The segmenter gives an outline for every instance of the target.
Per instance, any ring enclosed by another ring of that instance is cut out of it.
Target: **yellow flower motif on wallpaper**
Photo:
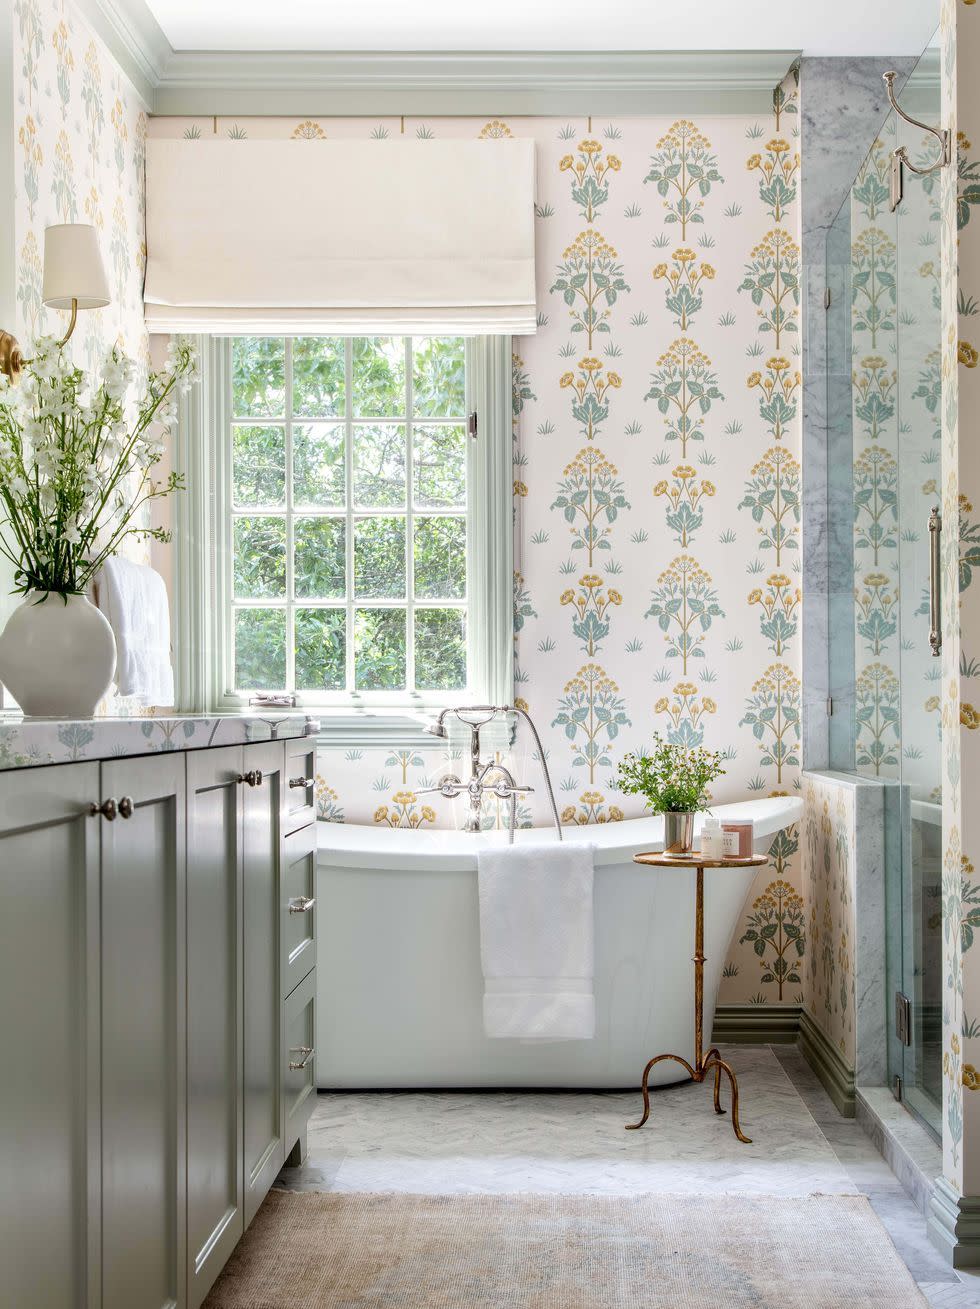
[[[84,201],[84,211],[88,222],[100,230],[104,228],[104,219],[99,191],[93,185]]]
[[[608,419],[611,397],[608,392],[619,389],[622,385],[622,377],[613,369],[607,372],[599,359],[587,355],[577,363],[578,374],[568,371],[562,374],[559,383],[561,389],[571,391],[572,416],[579,422],[581,434],[588,442],[598,438],[601,423]]]
[[[66,110],[71,98],[71,75],[75,67],[74,55],[69,44],[69,31],[63,18],[58,24],[52,36],[52,45],[55,51],[57,68],[56,79],[62,108]]]
[[[577,155],[565,154],[559,162],[559,170],[571,174],[571,198],[580,205],[580,214],[588,222],[593,222],[599,210],[609,197],[610,174],[618,172],[622,166],[619,157],[612,153],[603,159],[603,145],[594,139],[584,139],[578,143]]]
[[[747,388],[760,390],[760,415],[769,425],[769,432],[774,440],[780,440],[797,413],[797,401],[796,394],[802,384],[801,372],[792,368],[788,359],[781,355],[773,355],[766,362],[764,372],[760,370],[753,371],[747,379]]]
[[[552,294],[561,293],[572,321],[571,332],[586,334],[588,349],[592,350],[594,334],[610,332],[608,320],[619,295],[630,290],[625,280],[617,251],[597,230],[590,228],[579,234],[575,241],[565,249],[553,283],[549,289]]]
[[[513,494],[515,498],[526,498],[528,494],[528,488],[526,483],[521,480],[515,480],[513,484]]]
[[[761,321],[759,331],[773,332],[775,349],[780,350],[783,334],[797,332],[796,311],[800,295],[800,249],[790,233],[781,227],[769,231],[752,250],[738,291],[748,291]]]
[[[760,197],[775,221],[781,221],[788,207],[797,196],[796,175],[800,167],[800,154],[791,149],[790,143],[781,137],[773,137],[765,146],[763,152],[755,153],[747,160],[746,168],[750,171],[757,171],[761,174],[759,188]]]
[[[624,820],[624,813],[616,804],[605,808],[605,797],[601,792],[588,790],[582,793],[576,805],[566,806],[561,813],[561,823],[568,825],[602,824]]]
[[[703,260],[699,265],[695,253],[687,247],[680,247],[673,253],[671,263],[661,262],[652,269],[653,280],[665,282],[665,306],[675,315],[674,323],[685,331],[694,316],[703,305],[703,293],[698,288],[702,282],[714,280],[716,273],[713,265]]]
[[[561,593],[560,602],[563,607],[571,606],[573,610],[572,631],[582,641],[584,650],[589,656],[594,656],[600,648],[600,642],[609,634],[612,608],[622,605],[622,594],[615,588],[607,587],[599,575],[587,572],[579,579],[578,588],[568,588]]]
[[[418,806],[418,797],[414,791],[407,790],[395,792],[391,798],[391,807],[383,804],[377,808],[374,815],[374,824],[387,826],[391,828],[406,828],[415,829],[434,822],[436,817],[434,809],[429,805]]]
[[[479,134],[479,139],[496,139],[509,138],[514,135],[506,122],[495,119],[487,123],[481,130]]]
[[[709,479],[698,479],[696,470],[688,464],[679,464],[672,472],[670,479],[662,479],[654,485],[653,493],[656,498],[665,498],[667,503],[666,524],[675,534],[675,538],[682,547],[686,547],[695,533],[702,524],[704,507],[700,502],[717,494],[715,484]]]
[[[967,702],[961,702],[960,709],[960,723],[969,730],[976,730],[980,725],[980,715],[975,707],[971,704]]]
[[[326,139],[326,133],[316,120],[308,119],[297,124],[294,128],[291,134],[291,139],[296,139],[319,140]]]
[[[717,713],[717,704],[713,697],[703,695],[693,682],[681,681],[675,685],[671,696],[662,696],[654,703],[654,713],[667,717],[670,723],[666,738],[670,743],[688,746],[695,746],[703,744],[704,730],[703,718]]]
[[[18,131],[18,141],[23,151],[23,174],[24,190],[28,203],[29,219],[33,222],[39,194],[39,174],[44,158],[43,152],[38,136],[38,128],[33,116],[29,113]]]
[[[657,141],[656,152],[651,158],[651,168],[643,182],[654,182],[666,211],[665,224],[680,224],[682,241],[687,239],[687,224],[703,224],[702,208],[714,183],[724,181],[719,171],[716,157],[710,153],[710,141],[691,120],[681,119],[674,122],[668,132]]]
[[[762,614],[760,625],[761,633],[769,639],[771,651],[778,656],[784,653],[790,640],[797,633],[797,620],[794,613],[802,600],[800,587],[794,587],[790,578],[785,574],[777,572],[769,575],[765,588],[755,588],[749,593],[748,604],[761,606]]]
[[[962,339],[959,343],[957,353],[958,362],[966,367],[971,369],[976,367],[980,357],[976,348],[972,344]]]

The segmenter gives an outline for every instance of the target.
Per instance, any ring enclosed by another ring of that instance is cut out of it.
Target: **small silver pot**
[[[682,812],[666,811],[664,815],[665,825],[665,852],[672,854],[687,854],[693,850],[694,812]]]

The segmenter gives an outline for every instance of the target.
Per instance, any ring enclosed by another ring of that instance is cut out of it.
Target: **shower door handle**
[[[930,553],[929,580],[929,619],[930,625],[929,642],[933,657],[940,657],[942,644],[941,609],[941,549],[942,517],[938,507],[933,507],[928,522]]]

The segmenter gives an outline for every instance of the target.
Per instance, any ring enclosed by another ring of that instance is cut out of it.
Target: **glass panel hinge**
[[[911,1021],[911,1002],[908,996],[899,990],[895,992],[895,1030],[898,1041],[903,1045],[910,1046],[912,1042]]]
[[[832,296],[830,287],[826,287],[824,291],[823,303],[826,310],[830,308]]]
[[[478,435],[478,419],[477,410],[469,413],[467,428],[469,437],[476,439]]]

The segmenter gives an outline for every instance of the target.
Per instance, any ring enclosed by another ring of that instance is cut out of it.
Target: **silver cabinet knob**
[[[251,770],[247,773],[237,775],[237,782],[240,784],[246,784],[252,787],[261,786],[263,778],[262,770]]]
[[[288,786],[292,789],[303,789],[312,788],[315,783],[315,779],[302,776],[289,779]]]
[[[288,910],[290,914],[309,913],[315,905],[316,901],[315,897],[300,896],[289,901]]]
[[[313,1047],[299,1046],[301,1047],[290,1048],[289,1054],[294,1055],[298,1054],[304,1057],[299,1061],[290,1060],[288,1066],[290,1071],[304,1070],[316,1052]]]
[[[100,815],[108,821],[113,822],[117,815],[117,804],[114,798],[109,798],[100,803],[91,802],[89,811],[92,816]]]
[[[132,817],[134,810],[134,803],[131,797],[123,795],[118,802],[118,812],[121,817],[128,820]]]

